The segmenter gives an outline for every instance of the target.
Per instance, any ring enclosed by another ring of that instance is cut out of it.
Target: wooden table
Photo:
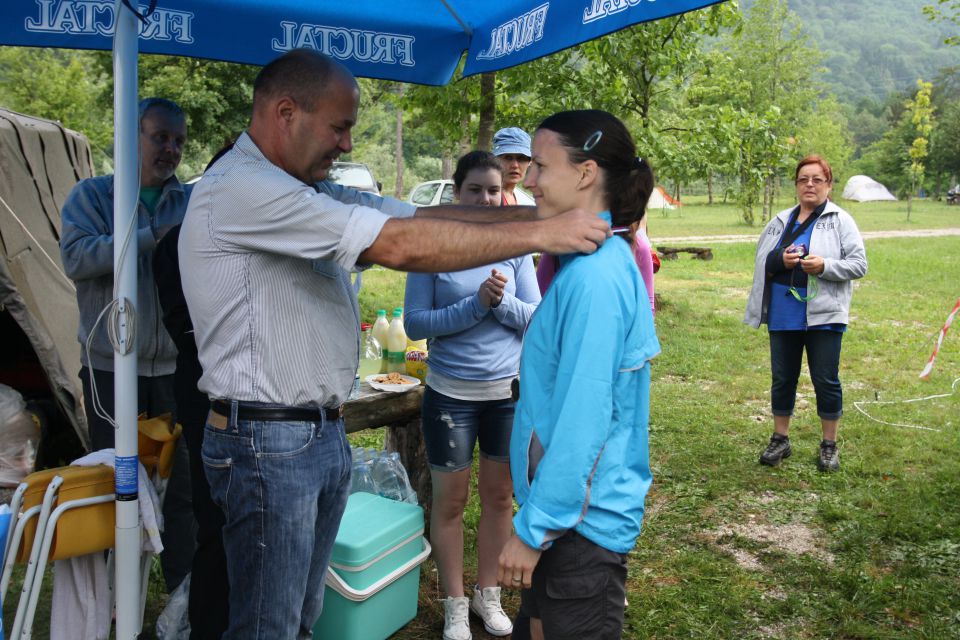
[[[344,418],[346,433],[352,433],[370,428],[386,427],[385,450],[399,452],[401,461],[406,469],[412,486],[416,493],[428,519],[432,492],[430,472],[423,443],[420,424],[422,398],[425,386],[421,385],[404,392],[387,392],[375,390],[366,383],[361,383],[360,398],[346,402],[344,406]]]

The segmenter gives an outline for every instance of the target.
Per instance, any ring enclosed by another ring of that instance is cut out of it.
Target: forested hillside
[[[881,101],[891,92],[913,89],[918,78],[933,80],[945,66],[960,65],[960,48],[946,46],[943,41],[948,35],[955,35],[956,27],[947,22],[933,23],[921,11],[925,5],[934,4],[931,0],[790,0],[787,5],[798,15],[811,39],[825,55],[824,65],[827,69],[824,79],[841,101],[856,103],[863,96]]]

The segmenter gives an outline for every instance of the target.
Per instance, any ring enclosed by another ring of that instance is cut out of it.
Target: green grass
[[[631,557],[625,638],[960,638],[960,395],[925,402],[864,406],[881,420],[940,429],[929,431],[879,424],[856,411],[855,401],[903,400],[948,392],[960,372],[960,336],[947,336],[930,381],[918,380],[942,322],[959,294],[960,237],[868,239],[869,274],[856,284],[850,328],[845,337],[841,367],[846,409],[839,434],[843,470],[833,475],[819,474],[814,464],[820,433],[810,376],[803,373],[792,434],[795,455],[776,470],[758,465],[757,458],[773,428],[769,414],[769,360],[767,335],[741,323],[752,270],[754,243],[717,244],[712,262],[687,259],[665,262],[656,282],[664,306],[655,318],[664,352],[655,360],[650,431],[655,483],[648,499],[643,533]],[[433,564],[426,562],[421,580],[421,615],[395,637],[424,638],[440,635],[442,612]],[[480,512],[474,497],[465,514],[466,584],[475,576],[475,530]],[[960,211],[922,202],[913,215],[943,228],[960,222]],[[901,215],[892,209],[854,212],[864,229],[917,227],[882,219]],[[735,228],[702,227],[690,208],[683,214],[684,227],[661,234],[739,233]],[[395,288],[403,275],[386,271],[376,275]],[[799,550],[788,548],[800,533],[809,545]],[[516,611],[515,596],[505,595],[506,609]],[[487,637],[474,622],[474,637]],[[696,208],[712,216],[713,207]]]
[[[845,392],[845,413],[839,435],[843,468],[837,475],[819,474],[814,463],[819,431],[812,386],[806,373],[801,379],[799,408],[793,426],[794,456],[777,469],[763,468],[755,461],[773,427],[768,416],[769,360],[766,334],[741,324],[753,253],[752,244],[716,245],[714,261],[681,260],[665,263],[656,283],[666,305],[656,318],[664,351],[654,366],[651,443],[655,480],[644,530],[631,561],[631,601],[626,638],[960,638],[960,488],[958,395],[929,402],[867,407],[883,420],[937,428],[935,432],[887,426],[866,419],[852,406],[855,401],[906,399],[947,392],[960,371],[960,346],[948,337],[929,382],[917,379],[940,327],[960,291],[956,287],[960,238],[931,239],[888,239],[867,241],[870,274],[856,287],[850,329],[844,339],[841,373]],[[815,544],[807,553],[791,553],[762,533],[807,531]],[[750,554],[756,563],[751,569],[735,561],[733,554]]]
[[[742,221],[739,210],[732,204],[720,204],[706,205],[706,196],[692,196],[683,199],[684,205],[681,209],[665,210],[655,209],[648,211],[648,230],[651,238],[697,235],[759,234],[764,223],[759,211],[755,211],[756,221],[752,227]],[[859,203],[839,199],[838,204],[853,215],[862,231],[878,231],[898,229],[924,229],[960,227],[960,207],[947,205],[943,202],[917,198],[913,203],[910,223],[906,218],[906,202],[883,202]],[[774,214],[795,204],[794,199],[781,199],[773,210]]]

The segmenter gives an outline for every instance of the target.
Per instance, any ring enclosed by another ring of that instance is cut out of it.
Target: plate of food
[[[374,389],[391,392],[399,392],[406,391],[420,384],[420,380],[416,378],[393,372],[385,374],[376,374],[368,375],[364,380]]]

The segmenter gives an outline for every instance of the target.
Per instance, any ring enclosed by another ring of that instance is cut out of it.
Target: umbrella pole
[[[138,464],[137,451],[137,377],[136,318],[138,245],[136,224],[140,165],[138,148],[139,132],[137,97],[138,24],[134,15],[120,0],[115,1],[116,27],[114,41],[115,118],[114,251],[115,288],[118,301],[118,348],[114,352],[115,375],[116,463],[116,512],[115,549],[116,639],[121,640],[136,639],[140,631],[140,524],[137,485]]]

